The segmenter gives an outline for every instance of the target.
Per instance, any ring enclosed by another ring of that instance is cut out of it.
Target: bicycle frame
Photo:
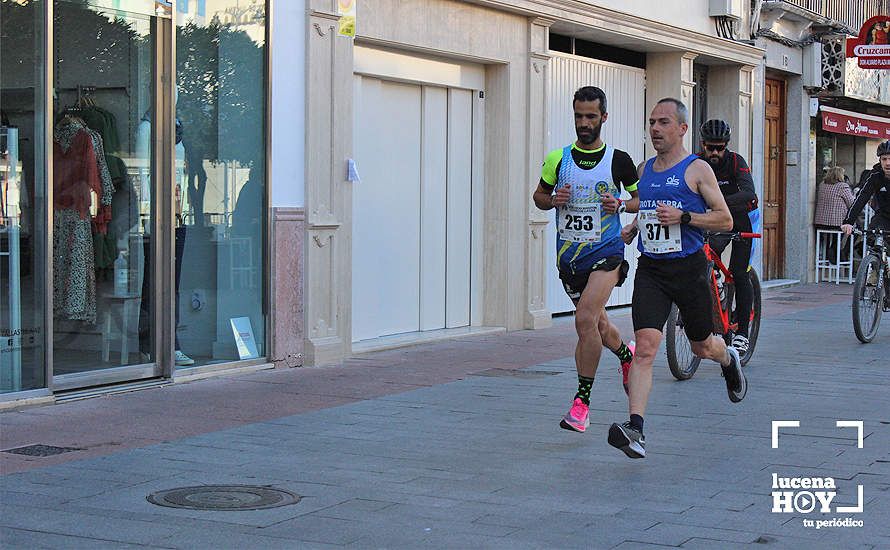
[[[711,281],[710,282],[714,311],[720,318],[722,331],[719,334],[726,334],[730,331],[736,331],[738,328],[738,322],[730,322],[730,311],[724,308],[720,295],[717,279],[717,269],[724,276],[724,285],[734,283],[734,279],[731,272],[722,261],[721,257],[711,248],[707,239],[702,247],[708,261],[712,263],[715,269],[710,272]],[[740,232],[738,233],[712,233],[708,237],[719,235],[726,236],[730,236],[735,240],[743,238],[761,238],[761,234],[755,233]],[[753,320],[754,314],[753,309],[750,313],[750,320]]]

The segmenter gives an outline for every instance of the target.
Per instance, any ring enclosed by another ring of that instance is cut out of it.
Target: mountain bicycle
[[[734,242],[742,239],[761,238],[761,233],[732,232],[707,232],[703,249],[709,262],[708,275],[710,282],[713,308],[714,334],[721,335],[728,346],[738,328],[737,314],[734,308],[735,282],[731,272],[722,261],[720,256],[710,246],[708,241],[709,237],[728,237]],[[693,376],[702,359],[694,355],[684,329],[684,321],[675,303],[666,324],[666,352],[669,368],[673,376],[679,380],[687,380]],[[753,355],[759,334],[761,311],[761,290],[760,281],[756,271],[750,265],[747,272],[750,279],[753,291],[753,300],[749,323],[749,344],[747,352],[740,356],[742,366],[746,365]]]
[[[853,290],[852,311],[854,332],[859,340],[863,343],[870,343],[876,336],[883,312],[890,311],[890,293],[887,289],[887,282],[890,277],[890,262],[888,262],[888,255],[886,239],[890,237],[890,231],[877,229],[864,230],[854,230],[858,234],[864,234],[873,236],[869,247],[869,251],[860,264],[856,277]]]

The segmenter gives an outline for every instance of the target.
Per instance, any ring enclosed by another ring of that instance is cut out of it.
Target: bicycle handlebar
[[[762,235],[759,233],[745,232],[730,231],[726,232],[707,232],[706,235],[708,237],[729,237],[733,239],[733,240],[746,239],[762,238]]]

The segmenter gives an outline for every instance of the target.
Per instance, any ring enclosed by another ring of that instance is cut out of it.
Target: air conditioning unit
[[[819,42],[814,42],[804,47],[803,52],[803,64],[802,71],[803,85],[807,87],[817,88],[821,88],[823,84],[822,76],[822,62],[823,44]]]
[[[742,0],[709,0],[709,17],[726,17],[738,20],[741,20],[742,16]]]

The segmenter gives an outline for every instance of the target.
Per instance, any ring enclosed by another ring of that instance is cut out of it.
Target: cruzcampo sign
[[[869,69],[890,69],[890,15],[878,15],[865,21],[860,30],[858,37],[854,39],[846,39],[846,54],[848,58],[854,57],[858,58],[858,64],[860,68]]]

